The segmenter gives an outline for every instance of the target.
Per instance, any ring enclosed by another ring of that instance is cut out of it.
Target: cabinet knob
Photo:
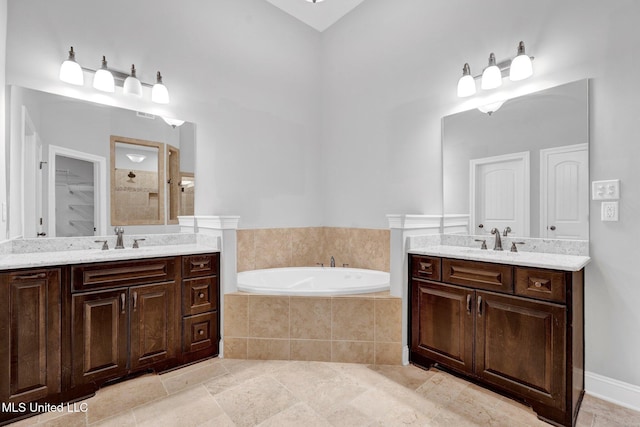
[[[200,268],[204,268],[204,263],[200,263],[199,266]]]
[[[200,292],[198,295],[198,297],[202,299],[202,297],[203,299],[205,295],[204,294],[204,293]]]
[[[540,288],[542,285],[542,283],[538,281],[536,281],[535,280],[534,285],[536,288]]]
[[[204,335],[204,331],[203,330],[199,330],[198,333],[200,335]]]

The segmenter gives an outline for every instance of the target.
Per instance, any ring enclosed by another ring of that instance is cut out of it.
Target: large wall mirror
[[[9,191],[9,238],[81,236],[110,234],[114,225],[130,226],[129,232],[161,233],[179,231],[177,215],[193,215],[193,199],[184,198],[184,194],[193,194],[195,154],[195,124],[187,122],[179,126],[167,123],[162,117],[14,86],[10,90],[8,127],[10,136],[8,173]]]
[[[444,117],[442,126],[444,233],[487,235],[494,226],[501,231],[509,227],[513,236],[581,240],[588,240],[589,218],[589,117],[588,80],[581,80],[534,93],[484,108],[485,112],[475,109]]]

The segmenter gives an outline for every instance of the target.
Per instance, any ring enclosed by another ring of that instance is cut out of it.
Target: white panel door
[[[579,144],[570,146],[560,147],[541,151],[541,221],[540,228],[542,237],[564,239],[588,239],[588,203],[589,189],[588,166],[588,144]]]
[[[501,231],[508,227],[516,236],[530,236],[529,222],[530,192],[529,167],[529,151],[501,156],[470,160],[471,176],[471,194],[472,226],[475,234],[481,234],[490,233],[491,228],[497,228]]]

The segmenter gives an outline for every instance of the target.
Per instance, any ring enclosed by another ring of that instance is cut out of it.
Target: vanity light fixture
[[[492,103],[483,105],[476,108],[481,112],[487,114],[490,116],[495,112],[507,101],[505,100],[501,101],[493,102]]]
[[[325,0],[308,0],[306,1],[312,3],[316,4],[314,3],[319,3]]]
[[[153,85],[152,90],[152,101],[161,104],[169,104],[169,94],[167,89],[164,85],[162,81],[162,76],[159,70],[157,73],[157,82]]]
[[[511,81],[519,81],[533,76],[532,60],[535,58],[528,56],[525,52],[524,42],[520,41],[517,50],[517,55],[512,61],[511,59],[496,63],[496,59],[494,53],[490,53],[488,64],[481,75],[471,77],[470,68],[466,63],[463,69],[463,76],[459,79],[457,93],[459,97],[466,97],[475,94],[475,79],[481,79],[481,88],[484,90],[490,90],[501,86],[503,77],[509,76]]]
[[[101,68],[97,70],[94,76],[93,83],[93,87],[98,90],[111,93],[115,92],[115,81],[113,75],[107,67],[107,63],[105,55],[103,56]]]
[[[163,120],[174,129],[177,127],[181,126],[186,122],[183,120],[175,119],[166,117],[162,117]]]
[[[521,40],[518,46],[517,55],[512,61],[510,67],[510,72],[509,76],[511,81],[518,81],[523,80],[533,75],[533,72],[531,59],[525,52],[525,48],[524,44]]]
[[[458,83],[457,91],[458,97],[465,97],[470,96],[476,93],[475,81],[470,71],[470,67],[468,63],[465,63],[463,69],[463,74]]]
[[[494,53],[490,53],[488,62],[488,66],[484,70],[482,75],[481,84],[481,89],[486,90],[493,89],[501,86],[502,82],[502,77],[500,68],[496,65],[496,61]]]
[[[128,157],[130,161],[134,162],[135,163],[141,163],[146,157],[145,155],[139,154],[130,153],[125,155]]]
[[[123,86],[123,93],[138,97],[142,97],[142,86],[141,82],[137,79],[135,66],[136,65],[132,64],[131,69],[131,75],[127,77],[124,81]]]
[[[73,47],[71,47],[69,53],[68,59],[63,62],[60,68],[59,78],[63,81],[75,85],[82,86],[84,83],[84,79],[82,69],[80,65],[75,61],[75,53]]]
[[[75,50],[71,46],[68,59],[63,62],[60,68],[60,72],[59,79],[67,83],[82,86],[84,83],[83,72],[94,73],[93,83],[93,87],[98,90],[111,93],[115,93],[115,86],[122,86],[124,94],[142,97],[143,94],[142,87],[147,87],[152,89],[151,98],[153,102],[164,104],[169,104],[169,94],[167,89],[162,82],[162,77],[158,71],[156,84],[151,84],[140,81],[137,77],[135,65],[132,65],[130,74],[119,71],[108,67],[105,55],[102,59],[101,67],[97,70],[81,66],[75,61]]]

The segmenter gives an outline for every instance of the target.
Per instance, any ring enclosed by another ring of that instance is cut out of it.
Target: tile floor
[[[55,413],[44,414],[12,424],[16,426],[36,425],[57,426],[198,426],[397,426],[506,426],[550,426],[539,420],[529,408],[443,372],[436,370],[425,371],[413,366],[394,366],[285,361],[260,361],[229,359],[212,359],[161,375],[150,374],[103,388],[92,398],[85,400],[88,411],[62,415]],[[578,420],[578,426],[640,426],[640,413],[613,405],[586,395]]]

